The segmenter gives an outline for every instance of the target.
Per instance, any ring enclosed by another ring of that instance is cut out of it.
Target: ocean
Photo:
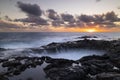
[[[63,42],[79,40],[79,38],[77,37],[86,36],[84,35],[90,36],[94,36],[98,37],[94,39],[101,40],[114,40],[120,38],[120,33],[118,32],[102,33],[83,33],[67,32],[1,32],[0,35],[0,48],[10,49],[2,52],[0,52],[0,57],[9,57],[13,55],[16,56],[26,55],[29,56],[45,56],[43,55],[47,56],[47,55],[52,57],[59,58],[76,59],[78,59],[83,56],[95,54],[98,53],[96,54],[101,54],[100,51],[92,50],[72,50],[59,52],[58,54],[50,54],[42,53],[44,54],[34,53],[29,50],[29,48],[36,48],[41,46],[46,45],[53,42],[57,42],[59,43]],[[23,50],[27,50],[26,53],[22,53],[22,51],[25,51]],[[60,53],[62,54],[59,54]]]
[[[2,32],[4,33],[0,33],[0,48],[12,49],[25,48],[29,48],[38,47],[44,45],[46,45],[53,42],[63,42],[77,40],[77,37],[88,35],[89,36],[96,36],[100,39],[110,40],[115,39],[116,39],[120,38],[120,33],[116,32],[112,33],[114,32],[106,33],[79,33],[69,32],[71,33],[67,32]]]

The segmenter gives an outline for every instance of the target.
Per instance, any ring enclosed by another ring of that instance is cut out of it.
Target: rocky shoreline
[[[31,48],[31,50],[32,50],[39,53],[43,52],[45,49],[48,53],[53,52],[55,52],[62,49],[73,49],[78,48],[76,49],[83,48],[96,49],[101,50],[105,50],[107,53],[103,55],[100,56],[96,55],[87,56],[83,57],[78,60],[59,59],[52,58],[47,56],[37,57],[15,57],[7,59],[0,59],[0,63],[2,67],[3,68],[7,68],[5,72],[0,73],[0,80],[9,80],[8,77],[11,76],[19,75],[22,72],[29,68],[36,68],[36,66],[40,66],[44,63],[47,63],[46,67],[44,68],[44,72],[45,72],[47,77],[51,80],[120,80],[120,40],[107,41],[103,40],[93,40],[83,39],[85,40],[71,41],[70,41],[62,43],[52,43],[45,46],[43,46],[36,48]],[[1,48],[0,50],[5,50]]]

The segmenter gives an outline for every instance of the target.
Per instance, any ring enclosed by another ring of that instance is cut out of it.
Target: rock
[[[9,61],[3,62],[2,66],[5,67],[15,67],[21,65],[21,62],[17,60],[13,60],[15,61]]]
[[[45,70],[47,77],[51,78],[49,79],[52,80],[85,80],[86,76],[86,72],[85,74],[84,69],[79,66],[74,67],[70,66],[72,67],[64,68],[52,68],[52,67],[49,69]]]
[[[0,75],[0,80],[10,80],[8,78],[3,76],[4,75]]]
[[[77,38],[83,38],[85,39],[86,38],[99,38],[96,36],[84,36],[80,37]]]
[[[36,48],[31,48],[31,50],[35,52],[40,53],[44,52],[44,48],[40,47]]]
[[[0,47],[0,51],[5,51],[7,49],[1,48]]]
[[[97,80],[120,80],[120,74],[118,73],[100,73],[102,74],[97,74],[96,77]]]
[[[119,72],[119,70],[115,70],[114,67],[114,63],[113,65],[109,59],[111,59],[107,56],[98,56],[92,55],[94,56],[88,56],[84,57],[79,60],[78,60],[81,64],[82,66],[86,68],[86,72],[87,72],[92,75],[93,75],[105,72]]]
[[[54,42],[49,44],[45,46],[42,46],[38,48],[33,48],[32,50],[36,52],[40,53],[44,52],[43,53],[45,52],[50,53],[54,53],[59,51],[62,50],[77,49],[83,48],[84,50],[84,48],[87,49],[85,48],[90,49],[105,50],[109,49],[111,45],[112,45],[110,41],[100,40],[90,40],[86,39],[84,40],[72,41],[71,43],[71,41],[60,43],[54,43]]]
[[[23,71],[17,70],[15,70],[13,73],[13,75],[18,75]]]
[[[6,61],[8,61],[8,59],[0,59],[0,63],[2,63]]]
[[[108,60],[109,58],[109,57],[105,55],[101,56],[97,55],[93,55],[89,56],[85,56],[78,60],[80,62],[82,62],[92,60]]]
[[[46,70],[47,70],[51,68],[58,68],[67,67],[72,65],[72,63],[76,62],[72,60],[62,59],[54,59],[50,58],[52,59],[46,60],[47,61],[45,62],[50,64],[43,69]]]

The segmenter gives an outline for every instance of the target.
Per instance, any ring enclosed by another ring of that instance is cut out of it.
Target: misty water
[[[92,49],[94,50],[88,49],[77,49],[63,50],[53,53],[49,53],[45,51],[41,53],[37,53],[32,51],[33,50],[27,49],[10,49],[12,50],[1,51],[0,54],[0,58],[5,58],[16,57],[21,56],[22,57],[23,56],[34,57],[49,56],[53,58],[62,58],[74,60],[80,59],[81,57],[91,55],[101,55],[105,53],[105,51],[101,50],[96,50]]]
[[[102,55],[106,52],[102,50],[98,50],[84,49],[75,49],[73,50],[64,50],[54,53],[48,53],[36,54],[36,56],[49,56],[53,58],[63,58],[73,60],[77,60],[83,57],[83,56],[94,55]]]

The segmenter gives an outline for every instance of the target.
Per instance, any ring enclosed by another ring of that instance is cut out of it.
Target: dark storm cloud
[[[17,1],[18,6],[21,10],[22,11],[26,13],[28,14],[26,15],[28,15],[41,16],[42,12],[42,11],[38,5],[36,4],[27,4],[19,1],[18,3]]]
[[[53,9],[49,9],[48,11],[47,9],[48,17],[49,18],[53,20],[58,20],[59,19],[59,15],[57,14],[58,13],[53,10]]]
[[[66,22],[74,22],[75,20],[73,15],[67,14],[61,14],[62,20],[64,20]]]

